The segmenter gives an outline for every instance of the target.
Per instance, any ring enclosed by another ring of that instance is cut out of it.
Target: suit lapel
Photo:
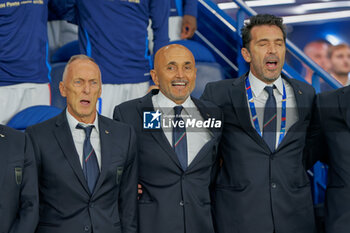
[[[350,87],[344,87],[340,93],[339,93],[338,97],[339,101],[339,105],[342,116],[348,127],[350,128]]]
[[[204,145],[203,146],[197,154],[191,163],[190,165],[189,163],[188,170],[189,170],[197,164],[204,158],[209,155],[206,148],[209,147],[213,148],[213,144],[217,141],[220,134],[220,130],[218,129],[210,128],[209,130],[213,137]],[[218,114],[216,113],[212,112],[210,108],[208,108],[200,101],[196,99],[191,97],[192,100],[196,106],[204,120],[204,121],[209,119],[210,118],[216,118],[214,117]]]
[[[250,116],[250,112],[248,108],[248,104],[246,95],[245,84],[245,79],[247,75],[244,75],[239,78],[233,81],[233,85],[230,94],[234,112],[236,113],[240,125],[243,129],[251,138],[255,140],[257,144],[262,146],[265,150],[270,151],[268,147],[265,142],[252,125]]]
[[[296,101],[296,105],[298,109],[298,122],[295,123],[297,123],[304,119],[305,117],[306,111],[302,108],[306,106],[305,101],[304,93],[302,92],[297,84],[290,79],[286,77],[283,78],[292,86],[294,94]]]
[[[98,119],[101,150],[101,172],[95,187],[94,189],[94,193],[96,193],[99,189],[105,179],[112,156],[113,150],[112,151],[113,144],[115,140],[110,133],[110,132],[107,125],[102,117],[99,117]]]
[[[5,137],[0,137],[0,151],[1,149],[0,156],[0,185],[2,185],[2,187],[5,187],[3,183],[3,180],[6,175],[7,168],[8,164],[8,161],[11,155],[8,154],[7,145],[6,146],[7,142],[6,132],[5,132],[3,127],[1,125],[0,128],[0,134],[4,136]]]
[[[182,170],[181,166],[178,160],[178,158],[172,146],[169,142],[164,133],[163,130],[149,130],[149,132],[152,136],[162,148],[174,163]],[[140,101],[137,107],[141,118],[141,122],[143,122],[143,112],[146,111],[155,111],[153,105],[152,100],[152,96],[158,93],[158,90],[153,90],[153,91],[144,97],[140,99]],[[140,130],[144,130],[146,129],[142,129]]]
[[[204,120],[204,121],[209,119],[210,118],[216,118],[214,117],[219,114],[212,112],[210,108],[206,107],[202,102],[195,98],[191,97],[192,100],[196,106]],[[215,136],[213,137],[217,137],[220,132],[221,131],[214,129],[216,128],[209,128],[210,132]],[[220,117],[219,115],[218,117]],[[218,120],[217,118],[216,120]]]
[[[296,106],[298,110],[298,119],[288,130],[288,131],[282,141],[278,146],[276,150],[280,149],[282,147],[288,142],[289,138],[294,136],[292,132],[296,130],[294,129],[299,126],[298,125],[304,121],[305,115],[306,113],[305,108],[306,104],[305,101],[304,94],[300,89],[298,85],[290,79],[284,76],[282,76],[285,81],[286,81],[292,86],[296,102]]]
[[[63,111],[58,117],[57,121],[56,122],[56,128],[54,131],[55,136],[62,150],[64,155],[71,167],[80,182],[88,194],[89,193],[90,193],[87,183],[84,176],[80,161],[79,162],[79,157],[75,147],[72,135],[66,116],[66,111]]]

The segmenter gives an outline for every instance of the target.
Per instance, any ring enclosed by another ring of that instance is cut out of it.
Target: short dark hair
[[[247,48],[249,51],[249,44],[251,40],[251,32],[252,28],[256,26],[267,25],[274,25],[280,28],[283,34],[283,38],[285,42],[286,40],[286,35],[285,28],[283,24],[283,18],[268,14],[259,14],[250,18],[249,22],[246,22],[244,26],[241,30],[243,46],[243,48]]]

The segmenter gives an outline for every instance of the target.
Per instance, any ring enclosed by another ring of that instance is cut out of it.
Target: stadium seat
[[[51,71],[51,81],[50,85],[51,93],[51,105],[61,109],[64,109],[66,106],[66,99],[62,97],[59,91],[59,83],[62,79],[63,72],[66,64],[65,62],[62,62],[58,63],[52,64]]]
[[[191,95],[197,98],[199,98],[202,94],[204,90],[207,83],[217,81],[225,79],[224,78],[223,72],[221,67],[218,63],[214,62],[215,63],[207,62],[196,62],[197,73],[196,84],[195,88]]]
[[[68,43],[59,48],[51,57],[51,63],[68,62],[71,56],[75,55],[80,54],[79,44],[77,40]]]
[[[325,199],[325,197],[327,182],[328,166],[325,164],[319,161],[317,161],[311,169],[312,179],[312,187],[314,203],[316,205],[323,203],[324,203]]]
[[[208,48],[198,42],[190,40],[176,40],[178,41],[173,41],[169,43],[172,44],[178,44],[182,45],[186,47],[191,51],[195,58],[196,62],[216,62],[216,61],[213,55],[209,50]]]
[[[21,111],[11,118],[11,119],[7,124],[8,126],[18,130],[22,130],[23,131],[28,127],[35,124],[42,122],[56,116],[63,111],[62,110],[53,106],[43,105],[38,105],[36,106],[29,107]]]

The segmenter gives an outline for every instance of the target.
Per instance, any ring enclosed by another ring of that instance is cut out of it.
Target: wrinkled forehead
[[[254,26],[251,31],[251,39],[256,41],[265,40],[282,40],[284,41],[283,37],[283,33],[281,29],[278,26],[274,25],[256,25],[258,26]]]
[[[76,70],[77,69],[84,67],[85,68],[90,68],[91,66],[91,69],[95,69],[99,71],[99,69],[98,65],[90,60],[86,59],[79,59],[75,60],[69,64],[69,68],[72,69]]]
[[[81,78],[89,78],[94,77],[100,79],[101,77],[100,70],[97,64],[89,60],[85,59],[78,59],[69,64],[67,68],[68,75],[67,76],[71,78],[77,77],[78,76]]]

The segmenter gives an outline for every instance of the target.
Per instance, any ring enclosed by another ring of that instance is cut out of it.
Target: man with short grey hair
[[[38,171],[39,181],[40,217],[36,233],[88,232],[99,233],[137,233],[137,227],[137,165],[135,133],[131,127],[97,114],[96,107],[97,100],[101,94],[101,74],[98,66],[93,59],[84,55],[77,55],[72,57],[65,68],[64,77],[59,87],[62,96],[67,98],[67,108],[58,116],[42,123],[29,127],[27,131],[33,142]]]

